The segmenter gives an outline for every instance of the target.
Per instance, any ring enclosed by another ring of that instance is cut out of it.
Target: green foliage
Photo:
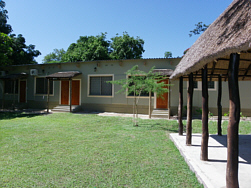
[[[27,46],[25,43],[25,39],[20,33],[17,37],[15,34],[11,34],[12,30],[12,27],[8,24],[7,23],[8,16],[7,15],[8,11],[4,9],[5,5],[5,1],[0,1],[0,66],[10,65],[29,64],[34,64],[38,63],[34,60],[34,57],[38,57],[41,53],[37,50],[35,50],[35,46],[31,45]]]
[[[8,11],[4,9],[5,7],[5,3],[4,1],[0,1],[0,32],[6,34],[10,34],[12,32],[12,28],[11,25],[7,24],[8,14],[7,16],[8,12]]]
[[[4,33],[0,33],[0,65],[8,65],[9,61],[9,56],[12,54],[13,50],[11,47],[12,43],[13,43],[13,39],[11,37]]]
[[[107,33],[101,33],[101,35],[93,36],[80,36],[76,43],[72,43],[68,48],[66,52],[59,57],[55,51],[49,54],[44,57],[43,63],[56,62],[66,62],[89,61],[101,60],[118,59],[136,59],[141,58],[144,51],[143,47],[144,41],[138,37],[134,38],[135,37],[130,37],[128,33],[124,31],[123,36],[118,36],[111,38],[111,41],[106,40]]]
[[[65,53],[66,53],[64,49],[63,48],[61,49],[54,49],[53,52],[52,52],[45,56],[44,57],[42,61],[42,63],[58,63],[63,62],[63,57]]]
[[[225,113],[224,114],[225,117],[229,116],[229,112]]]
[[[165,84],[164,82],[160,82],[165,79],[160,75],[157,73],[153,73],[154,67],[152,67],[150,71],[147,73],[138,69],[138,65],[136,65],[126,72],[126,75],[128,75],[126,79],[117,80],[113,81],[109,81],[109,83],[116,84],[121,86],[121,88],[117,93],[123,92],[128,94],[129,93],[133,93],[134,100],[134,104],[133,108],[134,108],[133,112],[136,113],[136,117],[138,115],[137,111],[138,113],[137,105],[141,95],[144,92],[149,94],[153,92],[154,92],[158,95],[156,96],[161,96],[163,93],[168,92],[167,86],[169,86],[169,84]],[[134,125],[138,127],[137,121],[134,121]],[[151,100],[150,97],[149,100]]]
[[[167,51],[164,53],[164,57],[167,58],[172,58],[172,53],[173,52]]]
[[[194,30],[190,31],[189,37],[190,36],[191,37],[193,35],[198,35],[206,30],[210,25],[203,24],[202,22],[198,22],[198,23],[194,25],[196,26]]]
[[[116,37],[111,38],[112,41],[111,44],[112,51],[110,55],[111,59],[138,59],[142,58],[142,55],[145,50],[143,48],[144,42],[145,41],[136,36],[136,40],[134,37],[130,37],[128,33],[124,31],[123,36],[118,36],[118,34],[117,33]]]
[[[93,36],[80,36],[80,37],[77,41],[77,43],[73,43],[68,47],[67,51],[63,57],[63,61],[69,62],[84,61],[104,60],[110,59],[109,54],[109,41],[106,40],[106,34],[108,33],[101,33],[101,35]]]

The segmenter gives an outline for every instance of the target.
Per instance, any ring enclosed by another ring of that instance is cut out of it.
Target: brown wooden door
[[[25,103],[26,101],[26,81],[20,81],[20,86],[19,101],[21,103]]]
[[[161,96],[164,98],[158,97],[157,100],[156,108],[161,109],[167,109],[168,107],[168,92],[165,93]],[[168,82],[169,84],[168,79],[161,81],[166,83],[164,84],[168,84]]]
[[[67,80],[62,80],[61,83],[61,104],[64,105],[68,105],[69,103],[69,81]]]
[[[72,83],[72,105],[79,105],[80,97],[80,80],[73,80]]]

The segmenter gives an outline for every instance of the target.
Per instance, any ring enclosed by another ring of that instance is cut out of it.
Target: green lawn
[[[139,120],[140,127],[132,127],[132,118],[112,117],[102,117],[95,115],[91,115],[62,113],[47,115],[28,115],[20,114],[0,113],[0,187],[113,187],[203,187],[198,182],[195,176],[191,171],[168,136],[169,132],[177,132],[177,121],[155,120]]]

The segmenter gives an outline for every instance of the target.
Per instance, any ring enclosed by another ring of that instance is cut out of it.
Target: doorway
[[[168,107],[168,92],[165,93],[161,96],[163,97],[157,97],[156,104],[156,108],[159,109],[167,109]],[[170,83],[169,82],[169,80],[167,79],[162,81],[163,82],[166,84]],[[168,88],[167,86],[166,88]]]
[[[69,105],[70,103],[69,97],[70,95],[70,81],[68,80],[61,80],[61,104],[64,105]],[[79,105],[80,103],[80,80],[72,80],[72,98],[71,96],[72,105]]]

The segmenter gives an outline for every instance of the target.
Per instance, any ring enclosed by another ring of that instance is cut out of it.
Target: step
[[[52,112],[70,112],[70,106],[68,105],[61,105],[54,107],[52,110]],[[73,113],[78,106],[76,105],[72,105],[72,109]]]
[[[169,111],[167,110],[162,110],[154,109],[152,112],[152,117],[161,118],[168,118],[169,114]]]

